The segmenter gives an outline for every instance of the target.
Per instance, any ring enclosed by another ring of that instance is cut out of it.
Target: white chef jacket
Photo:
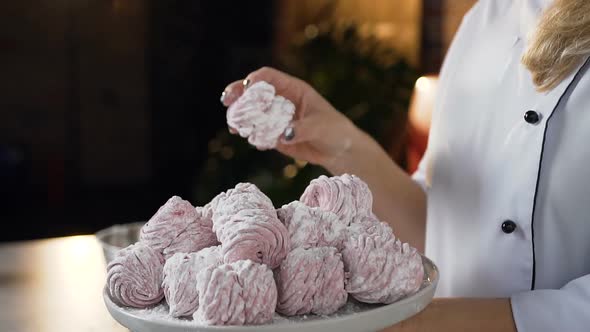
[[[515,321],[519,331],[590,331],[590,149],[586,146],[590,141],[590,76],[587,63],[583,64],[551,91],[542,94],[535,90],[530,74],[520,61],[543,9],[549,5],[550,0],[481,0],[466,15],[449,51],[441,72],[427,151],[414,177],[427,192],[427,219],[426,254],[440,267],[441,277],[437,292],[438,297],[510,297]],[[517,227],[511,233],[510,222]]]

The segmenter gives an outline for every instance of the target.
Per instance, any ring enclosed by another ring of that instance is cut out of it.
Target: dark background
[[[224,110],[218,98],[226,84],[271,61],[273,1],[257,1],[257,7],[246,2],[173,0],[117,5],[123,19],[112,19],[113,13],[102,7],[88,9],[88,3],[80,1],[65,8],[27,1],[1,7],[11,7],[1,15],[0,58],[0,110],[3,114],[0,138],[0,219],[5,227],[0,234],[0,240],[26,239],[93,232],[114,223],[146,219],[171,195],[190,196],[196,174],[206,155],[207,143],[217,130],[224,127]],[[139,23],[138,16],[148,16],[148,24]],[[248,22],[243,22],[243,17],[256,17]],[[103,14],[84,14],[96,10]],[[137,43],[137,35],[146,39]],[[121,35],[113,36],[122,27]]]
[[[0,220],[4,227],[0,235],[0,241],[6,241],[91,233],[113,224],[148,219],[171,194],[194,198],[201,168],[207,159],[208,142],[225,126],[225,110],[219,102],[220,93],[227,84],[262,66],[275,64],[274,50],[277,1],[264,0],[250,1],[146,0],[64,1],[19,0],[0,4]],[[421,39],[422,60],[416,69],[423,74],[438,71],[444,48],[441,27],[442,1],[424,1],[424,22]]]

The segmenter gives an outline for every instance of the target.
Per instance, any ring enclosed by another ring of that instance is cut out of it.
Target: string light
[[[307,161],[301,160],[295,160],[295,164],[296,164],[298,168],[302,168],[306,166],[308,163]]]
[[[307,39],[313,39],[317,37],[319,33],[319,30],[317,26],[313,24],[309,24],[311,25],[307,25],[304,30],[304,33]]]
[[[427,133],[430,127],[432,112],[436,90],[438,80],[437,80],[436,76],[422,76],[415,82],[415,89],[411,99],[408,117],[409,122],[413,127],[417,128],[420,132]]]
[[[284,177],[289,179],[293,178],[297,175],[298,171],[298,169],[296,165],[294,164],[290,164],[286,166],[285,166],[283,170],[283,173]]]
[[[428,91],[431,86],[430,78],[423,76],[419,78],[418,79],[415,85],[418,90],[422,92],[427,91]]]

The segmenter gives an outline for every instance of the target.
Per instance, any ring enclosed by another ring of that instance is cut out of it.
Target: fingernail
[[[223,91],[220,98],[220,102],[223,104],[227,94],[226,91]]]
[[[242,83],[244,88],[247,88],[249,86],[250,82],[251,82],[249,78],[245,78],[247,79],[244,79]]]
[[[294,138],[295,134],[295,131],[293,127],[289,127],[285,130],[284,135],[284,137],[286,141],[290,141]]]

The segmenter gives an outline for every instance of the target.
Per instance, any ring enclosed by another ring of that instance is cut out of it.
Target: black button
[[[530,110],[526,112],[524,116],[525,121],[530,124],[535,124],[539,122],[540,118],[539,113],[535,112],[537,111]]]
[[[502,223],[501,228],[504,233],[508,234],[513,233],[517,226],[513,221],[509,220],[507,220]]]

